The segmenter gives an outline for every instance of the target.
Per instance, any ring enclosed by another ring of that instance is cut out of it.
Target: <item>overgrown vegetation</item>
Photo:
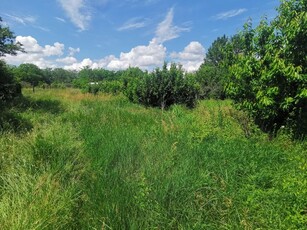
[[[128,229],[132,228],[193,229],[201,228],[218,229],[222,228],[245,229],[305,229],[307,225],[306,209],[307,205],[307,182],[306,142],[293,142],[290,137],[280,131],[277,137],[271,141],[243,114],[232,107],[230,101],[207,100],[200,102],[193,111],[178,105],[172,106],[166,111],[144,107],[131,103],[123,96],[81,94],[78,90],[68,89],[37,89],[35,95],[29,90],[24,92],[25,99],[11,108],[10,112],[18,114],[19,124],[27,122],[33,127],[17,134],[13,129],[2,130],[0,137],[0,224],[3,229],[81,229],[94,228]]]
[[[206,99],[210,98],[219,99],[232,98],[238,108],[247,112],[259,126],[263,130],[270,133],[274,136],[280,128],[285,126],[296,138],[305,138],[307,130],[307,107],[306,40],[307,17],[305,0],[282,0],[278,12],[278,16],[270,22],[265,18],[254,29],[251,20],[246,23],[242,31],[230,37],[223,36],[216,39],[209,48],[203,63],[196,73],[187,73],[177,64],[173,63],[169,65],[165,64],[162,69],[158,68],[150,72],[142,70],[136,67],[131,67],[126,70],[116,71],[97,69],[84,68],[78,72],[65,70],[60,68],[43,70],[32,64],[22,64],[17,67],[7,67],[4,63],[0,64],[2,84],[0,91],[1,98],[12,98],[19,91],[17,85],[10,85],[12,81],[16,81],[24,85],[29,84],[33,87],[40,86],[47,88],[63,88],[73,86],[96,95],[98,92],[116,94],[124,93],[130,101],[148,106],[159,107],[163,109],[175,104],[183,104],[191,108],[195,106],[198,99]],[[7,28],[1,28],[2,37],[1,44],[1,56],[10,53],[14,54],[22,49],[21,44],[13,44],[14,34]]]
[[[306,134],[307,126],[307,74],[306,70],[307,56],[306,54],[307,40],[303,38],[307,38],[307,10],[306,1],[298,0],[282,1],[279,10],[279,16],[270,23],[264,18],[254,30],[250,22],[245,24],[244,29],[238,36],[244,45],[240,51],[235,57],[235,63],[230,66],[230,74],[229,82],[227,86],[227,92],[230,96],[239,106],[239,108],[246,110],[264,130],[275,133],[282,126],[286,126],[294,131],[297,135]]]
[[[307,143],[305,139],[307,119],[306,31],[307,25],[307,10],[306,1],[300,0],[281,1],[278,17],[269,23],[265,18],[254,29],[251,22],[245,24],[243,31],[229,38],[225,36],[217,38],[209,48],[204,62],[196,73],[187,73],[177,64],[167,64],[149,73],[133,66],[123,71],[84,68],[78,72],[61,69],[42,69],[32,64],[24,64],[13,68],[0,60],[0,229],[307,229]],[[0,32],[9,38],[0,40],[0,56],[22,50],[21,44],[13,44],[14,34],[7,28],[0,27]],[[25,86],[22,97],[20,85],[33,87],[33,92]]]

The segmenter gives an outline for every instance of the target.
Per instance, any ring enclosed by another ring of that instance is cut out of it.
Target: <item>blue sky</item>
[[[16,40],[22,42],[27,53],[14,56],[8,56],[4,59],[10,64],[33,63],[42,68],[51,67],[51,68],[60,67],[67,69],[78,70],[86,66],[93,68],[118,69],[124,69],[130,66],[137,66],[143,69],[152,69],[162,65],[165,60],[169,62],[180,62],[187,71],[195,71],[202,62],[206,51],[214,40],[223,34],[232,35],[239,31],[248,18],[252,18],[254,24],[257,25],[262,15],[267,15],[270,20],[276,16],[276,8],[279,4],[279,0],[185,0],[178,1],[172,0],[1,0],[0,14],[5,24],[17,35]]]

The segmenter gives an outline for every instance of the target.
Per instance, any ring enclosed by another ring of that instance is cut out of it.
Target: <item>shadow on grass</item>
[[[2,132],[9,131],[13,132],[17,134],[21,134],[32,130],[33,126],[30,121],[22,117],[18,114],[15,112],[8,111],[4,111],[0,113],[0,133]]]
[[[32,110],[36,112],[46,113],[57,114],[64,112],[64,108],[62,106],[61,102],[57,100],[47,99],[40,99],[36,100],[31,98],[25,97],[19,97],[12,101],[8,107],[9,108],[13,108],[20,112],[24,112],[28,110]]]
[[[7,131],[12,131],[18,134],[24,133],[29,131],[34,127],[29,120],[24,117],[20,114],[28,111],[33,111],[39,113],[43,113],[58,114],[64,112],[64,109],[61,104],[60,101],[48,99],[40,99],[36,100],[31,98],[20,96],[9,102],[0,102],[0,132]]]

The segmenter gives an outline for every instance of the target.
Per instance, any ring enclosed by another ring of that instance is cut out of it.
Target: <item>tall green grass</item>
[[[232,108],[230,101],[203,100],[193,111],[177,105],[166,111],[142,107],[129,102],[124,97],[103,95],[92,96],[72,90],[43,90],[33,94],[26,92],[33,104],[59,104],[60,110],[44,109],[33,106],[20,112],[19,116],[31,122],[33,130],[22,134],[6,131],[0,136],[1,172],[0,183],[0,225],[5,229],[198,229],[305,229],[307,225],[307,174],[306,141],[294,142],[284,133],[280,133],[276,139],[271,140],[254,126],[246,116]]]

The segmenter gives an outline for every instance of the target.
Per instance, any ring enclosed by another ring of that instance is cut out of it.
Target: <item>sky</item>
[[[42,68],[62,68],[70,70],[79,70],[87,66],[91,68],[102,68],[112,70],[125,69],[129,67],[138,67],[144,70],[150,70],[163,65],[163,61],[181,63],[186,71],[192,72],[197,70],[203,61],[207,50],[216,38],[225,35],[230,36],[235,34],[243,28],[243,24],[250,18],[256,26],[265,14],[270,20],[277,16],[276,9],[279,4],[279,0],[162,0],[1,0],[0,13],[4,26],[8,26],[15,34],[17,41],[22,43],[26,53],[20,53],[16,56],[7,56],[3,58],[8,64],[17,65],[24,63],[32,63]]]

